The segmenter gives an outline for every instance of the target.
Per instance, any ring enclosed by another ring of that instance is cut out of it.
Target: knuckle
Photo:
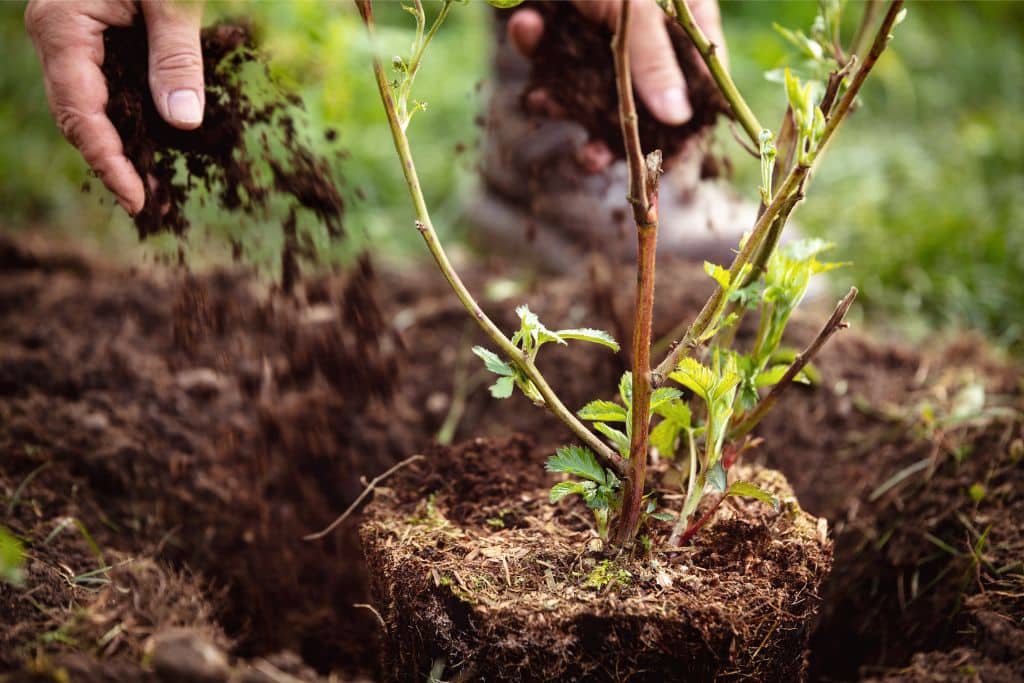
[[[153,55],[152,69],[162,75],[173,74],[201,72],[203,67],[203,62],[200,52],[193,48],[176,48],[170,50],[159,52]]]

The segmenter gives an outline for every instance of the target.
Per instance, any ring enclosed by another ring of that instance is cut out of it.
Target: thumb
[[[171,125],[181,129],[194,129],[201,126],[205,102],[203,64],[200,41],[202,4],[198,2],[182,2],[175,0],[152,0],[142,4],[147,27],[149,50],[149,78],[152,95],[158,112]]]
[[[682,72],[675,55],[663,13],[656,3],[652,1],[634,3],[634,15],[630,22],[630,51],[631,69],[637,93],[655,117],[665,124],[678,125],[685,123],[693,116]]]

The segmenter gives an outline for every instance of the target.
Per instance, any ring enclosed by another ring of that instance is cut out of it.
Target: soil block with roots
[[[579,503],[549,504],[548,490],[555,480],[541,465],[546,453],[525,437],[498,440],[477,439],[452,448],[435,448],[426,459],[397,473],[368,508],[361,535],[377,607],[385,625],[384,674],[396,680],[416,681],[442,666],[445,680],[736,680],[793,681],[805,677],[807,643],[818,608],[820,585],[831,568],[832,550],[823,523],[800,509],[783,475],[768,469],[738,466],[742,476],[775,493],[782,502],[779,510],[753,501],[730,499],[689,547],[664,549],[662,535],[669,525],[658,522],[649,531],[654,540],[652,553],[613,553],[601,548],[588,511]]]

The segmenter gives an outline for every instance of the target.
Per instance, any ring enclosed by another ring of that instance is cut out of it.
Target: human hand
[[[632,0],[629,48],[630,65],[636,92],[653,115],[662,123],[673,126],[684,124],[692,118],[693,110],[688,98],[686,82],[677,60],[666,25],[666,16],[654,0]],[[529,58],[544,35],[543,17],[535,9],[525,8],[517,11],[510,17],[507,29],[510,41],[523,56]],[[696,20],[711,41],[722,49],[719,53],[725,60],[724,39],[717,0],[686,0]],[[573,4],[581,14],[594,21],[603,23],[614,31],[617,27],[622,0],[574,0]],[[613,161],[613,154],[603,142],[589,142],[578,153],[579,160],[588,171],[600,171]],[[545,92],[535,91],[527,94],[528,107],[533,111],[559,117],[560,109]]]
[[[104,56],[103,31],[109,27],[131,25],[137,12],[142,10],[148,33],[150,87],[156,108],[162,118],[174,127],[189,130],[201,126],[205,102],[202,54],[200,44],[202,3],[159,0],[137,3],[130,0],[30,0],[25,11],[25,24],[41,62],[50,109],[61,132],[79,150],[86,161],[127,212],[132,215],[140,212],[146,202],[143,181],[125,155],[121,139],[106,113],[108,90],[101,68]]]

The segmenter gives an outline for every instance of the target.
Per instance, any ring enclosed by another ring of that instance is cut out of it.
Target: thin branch
[[[759,136],[763,128],[739,91],[717,53],[718,46],[709,40],[697,23],[685,0],[673,0],[676,20],[687,34],[700,54],[717,84],[722,94],[729,103],[735,117],[746,132],[756,150],[759,146]]]
[[[861,58],[865,49],[867,48],[867,41],[871,34],[871,27],[877,18],[882,7],[883,0],[867,0],[860,23],[851,44],[849,53],[851,57]]]
[[[622,513],[616,522],[615,540],[618,545],[629,545],[635,536],[641,520],[648,453],[651,387],[650,361],[658,219],[657,187],[661,169],[661,152],[655,151],[645,159],[641,148],[628,54],[630,3],[623,1],[620,6],[618,27],[612,42],[619,107],[619,115],[629,173],[629,200],[632,205],[638,240],[637,283],[632,344],[633,380],[631,409],[629,474],[625,483]]]
[[[887,46],[891,38],[891,33],[903,4],[903,0],[892,0],[885,17],[875,36],[872,46],[852,78],[849,87],[837,103],[828,119],[816,152],[816,157],[824,150],[839,126],[850,110],[863,84]]]
[[[417,454],[403,460],[393,466],[380,475],[371,480],[367,486],[350,506],[329,525],[321,531],[304,536],[303,540],[310,541],[322,538],[330,533],[345,521],[362,502],[376,487],[379,483],[399,470],[415,461],[424,459],[424,456]]]
[[[468,290],[451,263],[432,224],[421,187],[408,140],[400,119],[392,91],[377,51],[373,50],[373,69],[379,93],[383,103],[397,153],[402,163],[403,171],[416,215],[416,226],[440,270],[462,304],[487,335],[516,366],[520,368],[535,385],[547,408],[573,431],[575,435],[608,466],[621,475],[626,471],[623,459],[586,427],[559,399],[538,369],[501,331],[485,313]],[[371,42],[375,44],[376,35],[371,3],[367,0],[355,0],[367,29]]]
[[[760,215],[744,246],[736,256],[730,269],[731,278],[735,278],[772,230],[773,222],[786,210],[791,212],[796,204],[790,204],[793,193],[801,194],[804,182],[851,108],[864,82],[885,49],[891,37],[891,32],[903,4],[903,0],[892,0],[886,15],[879,28],[871,48],[852,78],[849,87],[836,104],[826,123],[818,146],[809,165],[797,164],[791,169],[771,202]],[[662,384],[681,359],[699,345],[699,339],[715,321],[716,313],[722,310],[724,289],[718,286],[685,334],[653,372],[654,387]],[[771,253],[763,253],[757,258],[766,262]],[[779,224],[775,229],[779,234],[784,226]]]
[[[774,405],[782,394],[831,337],[835,332],[848,328],[848,323],[844,322],[844,318],[859,292],[854,286],[838,304],[831,316],[808,347],[796,357],[783,376],[772,388],[770,392],[730,431],[729,438],[736,439],[748,434],[763,418]]]
[[[734,259],[729,271],[731,281],[735,281],[744,267],[751,259],[766,236],[774,221],[791,202],[791,196],[808,174],[811,167],[797,164],[790,172],[779,191],[757,221],[753,229]],[[719,284],[680,341],[674,345],[663,360],[652,373],[652,382],[655,387],[663,384],[682,358],[700,344],[700,340],[715,321],[716,313],[720,312],[724,304],[725,289]]]

